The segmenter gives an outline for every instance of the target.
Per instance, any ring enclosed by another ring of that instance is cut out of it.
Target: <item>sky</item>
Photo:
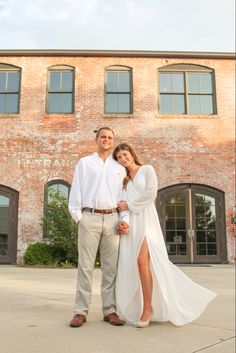
[[[140,50],[163,51],[186,51],[235,52],[235,0],[229,0],[0,0],[0,49],[69,49],[92,50]]]

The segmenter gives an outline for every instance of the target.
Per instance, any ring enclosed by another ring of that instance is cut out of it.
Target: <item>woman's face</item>
[[[119,151],[116,155],[116,157],[119,163],[123,166],[127,168],[133,163],[134,159],[131,153],[127,150],[123,150]]]

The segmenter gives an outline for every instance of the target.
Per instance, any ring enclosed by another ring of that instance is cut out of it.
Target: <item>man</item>
[[[118,216],[117,207],[117,203],[122,192],[123,180],[126,175],[125,169],[112,158],[111,153],[114,143],[114,133],[112,129],[108,127],[102,127],[96,132],[97,151],[89,156],[81,158],[76,166],[69,199],[69,210],[73,218],[78,224],[78,264],[77,287],[75,305],[75,314],[70,323],[70,327],[80,327],[85,323],[88,312],[91,299],[92,289],[92,277],[95,259],[98,247],[100,250],[102,269],[102,280],[101,291],[104,321],[116,326],[123,325],[124,321],[120,319],[116,313],[115,290],[115,284],[120,233],[127,233],[128,229],[128,211],[121,212]]]

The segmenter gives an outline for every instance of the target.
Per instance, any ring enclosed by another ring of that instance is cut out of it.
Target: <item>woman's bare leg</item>
[[[138,258],[138,264],[141,283],[143,295],[143,311],[140,320],[143,321],[149,320],[152,311],[152,307],[151,303],[152,299],[153,284],[152,275],[150,269],[150,256],[149,252],[146,238],[145,238],[142,244]]]

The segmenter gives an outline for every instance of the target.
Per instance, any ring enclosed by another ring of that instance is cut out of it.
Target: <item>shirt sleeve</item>
[[[152,203],[153,203],[156,198],[157,194],[157,188],[158,190],[157,183],[157,177],[154,169],[152,166],[148,165],[145,171],[146,175],[146,190],[141,194],[135,197],[127,202],[129,210],[134,213],[138,214],[139,213],[147,206]]]
[[[130,214],[129,210],[125,210],[123,211],[119,211],[119,221],[123,221],[127,223],[128,225],[129,223],[129,212]],[[121,201],[126,201],[127,203],[127,199],[125,189],[123,188],[120,193],[118,197],[118,202]]]
[[[82,216],[81,201],[81,195],[80,180],[79,176],[82,171],[82,167],[80,162],[79,162],[76,167],[74,173],[69,199],[69,211],[72,217],[75,221],[77,223],[78,223]]]

